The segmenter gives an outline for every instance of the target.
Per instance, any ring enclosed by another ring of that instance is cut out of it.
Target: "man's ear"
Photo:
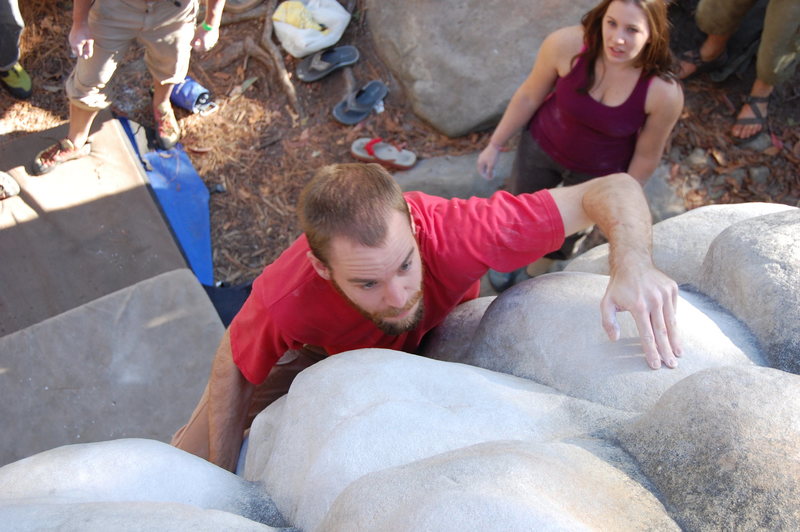
[[[417,233],[416,225],[414,221],[412,214],[411,216],[412,211],[410,205],[409,206],[407,202],[410,223],[412,234],[412,235],[416,235]]]
[[[317,258],[311,250],[309,250],[306,255],[309,261],[314,269],[320,277],[326,280],[331,280],[331,274],[330,270],[321,260]]]

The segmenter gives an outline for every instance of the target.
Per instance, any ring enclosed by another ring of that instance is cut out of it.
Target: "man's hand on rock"
[[[620,338],[620,329],[615,314],[620,311],[627,311],[631,313],[638,329],[647,362],[652,369],[660,369],[662,360],[668,368],[675,368],[678,364],[676,357],[681,356],[681,350],[676,320],[678,288],[676,283],[652,265],[619,265],[613,272],[605,294],[601,302],[601,311],[603,326],[612,342]]]

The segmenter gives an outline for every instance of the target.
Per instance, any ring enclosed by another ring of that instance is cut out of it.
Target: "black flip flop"
[[[337,69],[351,65],[357,62],[360,56],[356,47],[348,45],[341,46],[317,52],[302,60],[296,67],[296,73],[299,79],[305,82],[312,82],[321,79]]]
[[[373,80],[368,83],[362,88],[356,91],[351,92],[348,96],[334,107],[332,112],[335,119],[341,123],[347,125],[352,125],[356,124],[367,117],[377,102],[383,99],[388,93],[388,88],[381,81]]]

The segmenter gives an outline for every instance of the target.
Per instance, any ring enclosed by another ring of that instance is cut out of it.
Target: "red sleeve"
[[[262,302],[258,288],[260,279],[257,279],[252,292],[230,325],[230,335],[233,358],[234,362],[248,381],[256,385],[261,384],[266,378],[273,366],[288,349],[300,349],[302,344],[285,338],[275,320],[275,314],[268,311]]]
[[[451,277],[458,272],[471,279],[479,279],[489,267],[499,271],[510,271],[528,264],[561,246],[564,240],[564,227],[560,213],[549,191],[544,190],[531,194],[521,194],[516,196],[500,190],[489,198],[452,199],[447,200],[411,193],[430,249],[427,254],[429,265],[441,264]]]

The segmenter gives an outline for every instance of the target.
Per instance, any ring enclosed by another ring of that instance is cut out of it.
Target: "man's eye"
[[[372,281],[370,282],[362,283],[361,288],[364,289],[368,290],[374,288],[377,284],[376,282]]]
[[[402,264],[401,263],[400,271],[406,271],[410,270],[411,266],[411,262],[409,261]]]

